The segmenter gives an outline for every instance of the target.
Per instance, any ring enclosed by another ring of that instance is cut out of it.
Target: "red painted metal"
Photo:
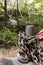
[[[37,33],[39,40],[43,40],[43,29],[41,30]]]

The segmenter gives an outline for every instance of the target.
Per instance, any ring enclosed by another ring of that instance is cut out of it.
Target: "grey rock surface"
[[[3,61],[3,65],[37,65],[33,62],[29,62],[24,64],[19,62],[17,57],[13,58],[8,58],[10,59],[4,58]],[[41,65],[43,65],[42,63]],[[39,65],[39,64],[38,63],[38,65]]]

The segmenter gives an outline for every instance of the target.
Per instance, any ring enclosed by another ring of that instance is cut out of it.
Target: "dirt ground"
[[[4,57],[5,58],[13,57],[17,56],[18,50],[20,49],[16,48],[13,48],[9,49],[1,48],[0,51],[0,63]]]

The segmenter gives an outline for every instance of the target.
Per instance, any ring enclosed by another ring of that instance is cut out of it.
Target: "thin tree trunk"
[[[5,27],[7,23],[7,0],[4,0],[4,17]]]
[[[16,16],[17,20],[17,27],[18,25],[18,0],[17,1],[17,12]]]

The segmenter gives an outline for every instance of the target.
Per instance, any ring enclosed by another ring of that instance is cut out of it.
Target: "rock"
[[[13,58],[8,58],[10,59],[7,58],[3,59],[3,65],[37,65],[33,62],[29,62],[24,64],[19,62],[17,58],[17,57]]]

